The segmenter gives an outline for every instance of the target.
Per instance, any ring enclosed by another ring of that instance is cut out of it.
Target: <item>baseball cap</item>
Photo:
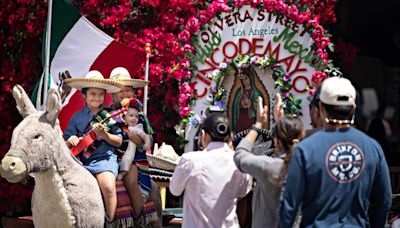
[[[348,79],[340,77],[331,77],[326,79],[322,83],[320,96],[319,97],[322,102],[329,105],[341,106],[350,105],[355,105],[356,91],[354,87]]]

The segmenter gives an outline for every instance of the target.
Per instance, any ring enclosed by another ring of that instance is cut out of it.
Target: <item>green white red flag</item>
[[[146,61],[146,53],[141,51],[130,48],[118,42],[91,23],[88,19],[81,15],[77,9],[67,0],[53,0],[52,4],[51,23],[50,50],[43,50],[42,56],[44,60],[47,52],[50,56],[49,83],[49,87],[39,86],[44,84],[44,73],[40,83],[38,83],[36,93],[34,94],[37,108],[40,108],[44,104],[43,95],[51,87],[62,88],[60,77],[84,77],[89,70],[99,70],[107,79],[113,68],[120,66],[127,68],[132,73]],[[65,89],[63,96],[63,108],[59,116],[61,128],[65,129],[72,115],[84,106],[83,100],[79,91],[72,89],[70,93],[65,94]],[[110,104],[111,100],[109,95],[106,100],[106,104]]]

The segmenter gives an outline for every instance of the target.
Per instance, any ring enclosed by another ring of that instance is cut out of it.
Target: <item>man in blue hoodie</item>
[[[355,107],[356,90],[348,79],[336,77],[331,77],[323,81],[320,96],[320,110],[324,123],[324,129],[303,140],[297,147],[289,164],[287,175],[286,184],[283,191],[280,212],[280,227],[291,227],[295,219],[297,212],[301,207],[302,214],[301,227],[384,227],[391,203],[391,188],[389,172],[383,151],[377,142],[360,131],[352,127]]]

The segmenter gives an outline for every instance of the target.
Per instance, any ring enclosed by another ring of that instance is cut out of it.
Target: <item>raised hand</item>
[[[275,120],[279,120],[283,118],[284,116],[284,112],[282,99],[280,94],[279,92],[275,94],[275,98],[274,111],[274,118]]]
[[[263,99],[260,95],[258,98],[257,113],[255,126],[259,128],[265,128],[267,125],[268,127],[269,115],[269,109],[267,105],[264,106],[263,103]]]

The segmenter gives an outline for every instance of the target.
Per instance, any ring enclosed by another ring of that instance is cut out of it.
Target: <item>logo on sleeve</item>
[[[349,183],[357,179],[361,174],[364,168],[365,162],[364,154],[360,148],[356,145],[352,143],[348,142],[341,142],[332,146],[329,150],[326,156],[326,165],[327,171],[330,177],[334,180],[340,183]]]

